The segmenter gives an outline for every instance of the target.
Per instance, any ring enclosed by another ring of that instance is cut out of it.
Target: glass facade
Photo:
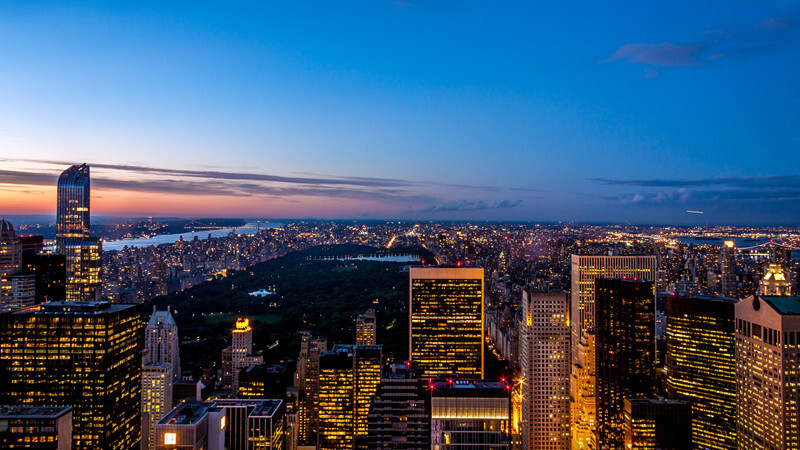
[[[655,288],[653,282],[618,278],[616,279],[596,279],[596,326],[595,330],[597,358],[597,436],[598,448],[622,449],[624,445],[624,400],[629,398],[646,397],[655,394]]]
[[[410,268],[410,359],[416,362],[422,378],[433,377],[441,375],[453,375],[465,378],[483,378],[484,349],[483,296],[483,268]]]
[[[78,450],[91,449],[127,450],[139,446],[141,435],[140,411],[142,346],[140,306],[92,302],[85,303],[51,302],[0,315],[0,403],[61,406],[68,405],[73,407],[73,448]]]
[[[667,387],[670,398],[678,398],[690,400],[692,404],[692,447],[696,449],[731,450],[736,449],[736,370],[735,347],[735,300],[722,297],[695,297],[691,298],[672,296],[666,299],[667,331]]]
[[[67,240],[81,240],[89,237],[90,233],[90,170],[88,165],[82,164],[72,166],[63,172],[58,179],[57,190],[56,249],[58,253],[64,254]]]

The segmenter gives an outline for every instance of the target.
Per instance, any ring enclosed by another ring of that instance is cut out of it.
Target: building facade
[[[173,379],[179,379],[181,375],[178,329],[169,307],[164,311],[156,311],[155,306],[145,329],[145,341],[144,364],[157,364],[164,363],[170,365]]]
[[[427,390],[430,398],[431,418],[431,450],[484,449],[509,449],[511,443],[510,426],[511,428],[510,385],[499,381],[439,379],[428,383]]]
[[[416,362],[423,378],[449,374],[467,378],[483,378],[484,352],[484,310],[483,289],[484,273],[482,268],[411,267],[409,271],[410,277],[410,338],[409,349],[410,359]]]
[[[372,403],[368,417],[368,432],[367,445],[369,449],[430,450],[430,420],[428,398],[423,387],[423,382],[418,376],[415,364],[410,361],[400,364],[391,364],[385,368],[377,393]]]
[[[736,407],[737,447],[743,450],[800,448],[800,428],[798,424],[798,406],[800,399],[798,372],[800,374],[800,298],[787,296],[752,296],[738,302],[735,306],[736,322]]]
[[[691,409],[689,400],[659,399],[649,399],[638,398],[624,400],[624,448],[631,450],[676,449],[707,448],[694,446],[691,441]]]
[[[72,408],[67,406],[61,407],[21,406],[0,406],[0,449],[72,450]]]
[[[173,385],[172,366],[166,363],[158,363],[156,364],[144,364],[142,370],[141,412],[142,416],[142,448],[153,450],[155,446],[155,424],[171,410],[173,401],[172,390]]]
[[[376,315],[374,309],[368,309],[363,315],[359,315],[356,320],[356,345],[376,345]]]
[[[19,240],[12,224],[4,219],[0,219],[0,312],[7,312],[25,305],[19,305],[14,301],[13,282],[13,278],[22,273],[22,245]]]
[[[73,447],[80,450],[91,449],[128,450],[139,446],[141,438],[140,416],[142,355],[141,326],[141,309],[139,305],[112,304],[106,302],[51,302],[0,315],[0,403],[25,405],[34,404],[53,406],[73,405]]]
[[[648,397],[655,394],[655,284],[650,281],[617,278],[609,279],[596,279],[596,304],[595,327],[597,366],[597,448],[622,449],[624,444],[624,399]]]
[[[571,445],[570,424],[570,349],[571,331],[569,323],[569,295],[564,292],[548,292],[525,289],[522,294],[522,319],[519,325],[520,347],[520,360],[522,372],[522,416],[521,426],[523,446],[528,449],[553,450],[569,450]]]
[[[736,412],[735,299],[715,296],[694,296],[690,297],[670,296],[666,300],[667,334],[666,351],[667,387],[669,398],[691,400],[692,418],[692,448],[718,450],[736,450]]]
[[[577,450],[595,448],[596,408],[595,386],[596,382],[595,327],[595,280],[599,278],[612,278],[621,277],[636,278],[655,282],[658,278],[658,261],[656,256],[617,256],[571,255],[571,298],[570,313],[572,332],[572,371],[570,391],[571,403],[571,427],[573,448]]]

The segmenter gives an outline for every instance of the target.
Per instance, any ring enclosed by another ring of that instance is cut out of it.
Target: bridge
[[[736,250],[752,250],[762,248],[766,248],[772,246],[780,248],[788,249],[793,250],[800,251],[800,248],[792,246],[785,244],[775,242],[771,240],[765,243],[753,246],[747,247],[740,247]]]

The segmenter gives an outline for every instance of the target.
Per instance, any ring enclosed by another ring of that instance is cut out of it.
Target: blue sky
[[[0,2],[0,203],[8,213],[47,213],[54,210],[54,178],[68,163],[87,162],[93,165],[93,211],[98,214],[161,215],[172,211],[188,215],[263,215],[267,216],[680,223],[755,223],[796,224],[800,215],[800,22],[797,2],[742,1],[710,2],[511,2],[376,0],[307,2]]]

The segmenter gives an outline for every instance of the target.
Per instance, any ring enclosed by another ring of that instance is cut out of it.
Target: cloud
[[[634,43],[621,46],[605,61],[610,62],[622,60],[633,63],[650,65],[655,66],[666,66],[670,67],[683,66],[693,66],[698,64],[698,54],[701,50],[700,46],[692,45],[682,45],[670,43],[653,44],[639,43]]]
[[[777,186],[786,187],[800,187],[800,176],[789,175],[787,176],[740,177],[726,177],[691,179],[650,179],[628,180],[620,180],[601,178],[591,178],[587,180],[604,184],[615,185],[650,187],[691,187],[714,186],[729,186],[755,188],[762,187],[773,187]]]
[[[511,200],[505,199],[500,201],[496,201],[492,203],[488,203],[482,200],[469,201],[464,199],[455,201],[429,207],[418,211],[419,212],[443,212],[466,211],[471,211],[495,209],[515,208],[522,204],[522,200]]]
[[[794,45],[797,38],[795,31],[797,22],[795,15],[771,17],[746,27],[730,30],[726,29],[708,30],[693,41],[681,43],[665,42],[656,44],[639,42],[621,45],[607,59],[600,61],[605,63],[619,61],[656,67],[695,67],[710,64],[727,58],[758,53],[787,43]],[[658,72],[646,72],[645,77],[650,78],[656,76]]]

